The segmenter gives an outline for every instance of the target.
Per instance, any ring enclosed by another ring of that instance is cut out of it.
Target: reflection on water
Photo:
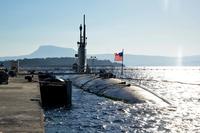
[[[92,132],[111,132],[115,133],[122,132],[196,132],[200,131],[200,110],[199,112],[200,104],[200,69],[196,67],[194,68],[165,68],[153,67],[155,68],[141,69],[131,69],[125,70],[125,74],[124,77],[128,79],[127,81],[135,84],[139,84],[158,94],[160,96],[168,100],[173,106],[162,108],[152,104],[127,104],[119,101],[115,101],[93,95],[78,89],[73,89],[73,106],[72,110],[66,111],[68,110],[60,109],[50,110],[45,112],[46,132]],[[116,72],[116,74],[121,72]]]
[[[144,68],[133,68],[125,69],[124,77],[126,77],[140,79],[150,80],[167,81],[187,83],[196,84],[200,84],[200,67],[148,67]],[[115,71],[115,72],[119,77],[121,76],[119,71]]]

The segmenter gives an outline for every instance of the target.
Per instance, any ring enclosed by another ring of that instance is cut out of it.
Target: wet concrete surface
[[[0,133],[5,133],[12,132],[10,133],[21,132],[35,132],[40,133],[44,132],[43,116],[43,112],[39,104],[39,98],[40,100],[39,91],[39,84],[36,82],[31,82],[31,83],[24,80],[24,76],[19,76],[16,78],[10,78],[9,81],[8,85],[0,85]]]

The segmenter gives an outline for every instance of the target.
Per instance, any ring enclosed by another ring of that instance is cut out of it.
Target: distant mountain
[[[65,48],[59,47],[48,45],[44,46],[41,46],[35,51],[26,57],[29,58],[40,58],[55,57],[74,57],[77,52],[74,49],[70,48]]]
[[[180,61],[181,60],[175,57],[153,56],[143,55],[139,55],[125,54],[124,57],[124,64],[127,66],[177,66],[179,63]],[[48,45],[45,46],[40,46],[37,50],[32,53],[28,55],[21,56],[5,57],[0,57],[0,61],[5,60],[12,60],[28,58],[35,58],[60,57],[74,57],[74,55],[78,52],[71,48],[65,48]],[[191,56],[183,57],[182,60],[182,65],[187,66],[200,66],[200,55],[196,55],[198,56]],[[96,56],[98,58],[96,59],[105,60],[109,60],[113,62],[114,60],[114,54],[97,54],[95,55],[88,55],[88,59],[89,58],[92,56]]]
[[[27,57],[28,56],[22,56],[24,55],[20,56],[10,56],[0,57],[0,61],[10,60],[23,59]]]
[[[18,59],[31,58],[40,58],[55,57],[74,57],[77,52],[74,49],[70,48],[65,48],[48,45],[44,45],[46,46],[40,46],[37,50],[32,53],[28,55],[16,56],[0,57],[0,61],[7,60],[14,60]]]

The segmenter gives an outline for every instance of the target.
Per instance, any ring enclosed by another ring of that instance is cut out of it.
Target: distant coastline
[[[139,55],[125,54],[124,57],[124,65],[127,66],[200,66],[200,55],[183,57],[181,59],[176,57],[155,56],[143,55]],[[74,58],[74,56],[77,52],[77,51],[71,48],[65,48],[48,45],[46,46],[42,46],[32,53],[28,55],[19,56],[1,57],[0,56],[0,61],[12,60],[23,59],[44,58]],[[89,56],[86,58],[90,59],[91,56],[95,56],[98,60],[109,60],[112,62],[114,62],[114,54],[95,54],[91,55],[87,55]],[[119,63],[121,62],[116,62]]]

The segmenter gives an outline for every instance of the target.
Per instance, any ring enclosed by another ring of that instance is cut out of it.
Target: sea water
[[[139,85],[148,89],[168,101],[171,105],[167,107],[160,107],[157,105],[151,103],[133,104],[129,104],[119,101],[114,101],[103,97],[99,97],[93,94],[91,94],[74,87],[72,100],[73,104],[71,111],[62,108],[45,111],[45,131],[48,133],[61,132],[66,133],[75,132],[84,132],[89,133],[100,132],[117,133],[148,132],[200,132],[200,67],[135,67],[133,68],[125,68],[123,76],[118,69],[113,71],[117,76],[123,78],[126,82]]]

